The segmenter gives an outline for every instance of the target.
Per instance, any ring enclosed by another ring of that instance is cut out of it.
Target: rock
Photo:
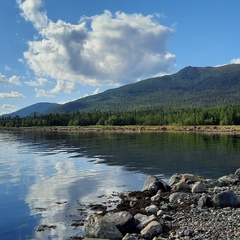
[[[161,191],[159,190],[156,195],[152,196],[151,199],[152,202],[156,202],[160,200],[161,196]]]
[[[162,227],[160,223],[156,221],[153,221],[149,223],[141,232],[141,236],[148,239],[152,239],[153,237],[158,235],[158,234],[162,233]]]
[[[127,233],[122,240],[139,240],[140,236],[139,234],[131,234]]]
[[[187,193],[175,192],[176,193],[172,193],[169,197],[169,202],[172,203],[180,199],[180,200],[184,200],[188,195]]]
[[[194,193],[202,193],[206,191],[206,188],[204,184],[200,182],[196,182],[192,187],[191,192]]]
[[[217,180],[208,180],[207,183],[207,187],[213,188],[216,187],[222,187],[226,184],[222,182]]]
[[[226,184],[238,184],[236,183],[240,182],[239,176],[235,174],[229,174],[231,175],[226,175],[219,178],[218,180]]]
[[[97,214],[92,214],[88,216],[84,222],[84,229],[85,237],[88,238],[100,238],[112,240],[120,240],[124,237],[123,236],[116,226],[111,222],[110,222],[104,217]]]
[[[163,216],[165,213],[165,211],[161,210],[159,210],[156,215],[159,216]]]
[[[109,239],[104,239],[100,238],[102,239],[98,238],[85,238],[82,240],[111,240]]]
[[[150,175],[149,175],[146,180],[143,187],[142,191],[146,191],[145,190],[149,191],[154,194],[155,194],[159,191],[157,190],[167,191],[169,190],[169,186],[163,181],[162,180],[157,178],[156,176]]]
[[[145,208],[146,213],[152,214],[156,214],[158,211],[159,210],[157,206],[153,204],[151,204],[151,205]]]
[[[114,212],[116,213],[110,212],[109,212],[105,215],[105,219],[106,218],[116,226],[123,235],[124,235],[127,233],[131,233],[135,232],[137,228],[136,229],[137,223],[135,219],[129,212],[125,211],[121,211],[119,212]]]
[[[189,185],[185,182],[180,182],[176,184],[173,189],[177,191],[190,191],[190,189]]]
[[[219,208],[230,207],[237,207],[239,205],[239,201],[237,196],[236,195],[233,191],[223,191],[223,192],[216,194],[213,198],[213,203],[215,207],[221,207]]]
[[[185,182],[189,182],[189,181],[193,183],[199,181],[204,181],[206,180],[202,177],[197,175],[191,174],[186,173],[188,174],[183,174],[181,180],[181,181]]]
[[[173,221],[174,219],[172,216],[165,214],[161,217],[165,220],[168,221]]]
[[[213,205],[213,201],[209,196],[205,196],[205,195],[201,197],[200,197],[198,201],[198,205],[200,208],[207,207],[212,207]]]
[[[240,179],[240,168],[239,168],[235,171],[235,175],[237,175]]]
[[[137,226],[138,229],[141,230],[147,226],[151,221],[156,220],[156,219],[155,215],[151,215],[149,216],[142,214],[139,213],[135,215],[134,218],[140,223]]]
[[[175,173],[177,174],[172,175],[169,180],[168,185],[171,187],[180,181],[182,177],[182,174]]]

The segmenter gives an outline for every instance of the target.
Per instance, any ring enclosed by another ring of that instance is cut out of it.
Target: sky
[[[0,0],[0,7],[0,115],[13,112],[39,102],[64,103],[102,92],[108,89],[117,87],[149,78],[174,73],[187,66],[194,66],[201,67],[240,63],[240,0],[184,0],[180,1],[168,0],[56,0]]]

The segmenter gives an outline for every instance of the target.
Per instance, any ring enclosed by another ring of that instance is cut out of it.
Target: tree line
[[[166,125],[240,125],[240,106],[233,106],[225,106],[209,108],[166,108],[154,111],[134,111],[124,112],[102,111],[97,110],[90,112],[53,113],[42,115],[33,114],[33,116],[21,117],[17,116],[13,117],[4,117],[0,118],[0,127],[21,127],[44,126],[78,126],[101,125],[123,126],[126,125]]]

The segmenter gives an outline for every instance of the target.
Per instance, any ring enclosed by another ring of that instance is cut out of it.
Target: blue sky
[[[186,0],[180,1],[164,0],[88,0],[0,0],[0,7],[0,115],[15,111],[38,102],[51,102],[62,103],[105,91],[107,89],[117,87],[151,77],[174,73],[187,66],[216,66],[233,63],[240,63],[240,0],[208,0],[194,1]]]

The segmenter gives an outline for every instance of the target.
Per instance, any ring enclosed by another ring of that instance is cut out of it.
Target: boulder
[[[129,212],[125,211],[122,211],[118,212],[108,212],[105,216],[106,220],[107,219],[115,225],[124,236],[127,233],[132,233],[136,232],[137,228],[136,229],[137,223],[137,222],[135,219]]]
[[[225,207],[237,207],[239,205],[239,201],[237,196],[236,195],[233,191],[223,191],[223,192],[216,194],[213,198],[213,205],[216,207],[224,208]]]
[[[141,235],[142,237],[147,239],[151,239],[156,236],[160,234],[161,232],[162,234],[162,227],[160,223],[156,221],[154,221],[150,222],[141,232]]]
[[[168,185],[171,187],[180,181],[182,177],[182,174],[177,173],[173,175],[172,175],[169,180]]]
[[[146,180],[143,187],[142,191],[147,191],[145,190],[152,192],[150,193],[155,194],[160,190],[165,191],[169,191],[170,188],[169,187],[165,182],[160,179],[159,180],[156,176],[150,175],[149,175]]]
[[[135,215],[134,218],[140,223],[137,226],[138,229],[141,230],[147,226],[151,221],[156,220],[156,219],[155,215],[151,215],[149,216],[142,214],[139,213]]]
[[[194,193],[202,193],[206,191],[206,188],[204,184],[200,182],[196,182],[192,187],[191,192]]]
[[[113,240],[120,240],[124,237],[123,236],[116,226],[111,222],[109,221],[104,217],[100,215],[96,214],[92,214],[88,216],[84,222],[84,233],[86,238],[99,238]]]

